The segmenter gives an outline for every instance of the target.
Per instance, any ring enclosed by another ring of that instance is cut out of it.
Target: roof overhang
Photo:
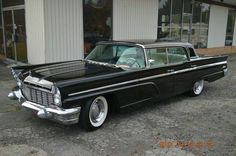
[[[236,0],[196,0],[198,1],[207,3],[212,4],[218,5],[222,6],[236,9]]]

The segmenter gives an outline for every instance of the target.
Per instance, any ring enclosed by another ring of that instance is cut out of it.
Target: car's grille
[[[23,94],[26,99],[27,100],[41,105],[48,106],[53,104],[53,94],[48,91],[49,92],[45,91],[41,90],[42,89],[38,89],[35,87],[33,87],[29,85],[24,84],[22,88],[22,92]]]

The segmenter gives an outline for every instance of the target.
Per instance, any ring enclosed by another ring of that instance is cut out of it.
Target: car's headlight
[[[55,105],[60,107],[62,104],[61,99],[61,95],[59,90],[56,86],[55,88],[54,101],[54,103]]]
[[[17,86],[20,88],[22,88],[22,83],[19,79],[17,82]]]

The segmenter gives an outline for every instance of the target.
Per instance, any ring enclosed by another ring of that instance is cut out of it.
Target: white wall
[[[28,62],[31,64],[36,64],[45,63],[45,39],[44,20],[44,9],[43,0],[25,0],[26,27],[27,41],[27,48]]]
[[[158,0],[113,0],[113,39],[115,40],[130,39],[156,39],[157,37],[157,30],[158,8]]]
[[[225,45],[226,31],[228,15],[228,8],[214,5],[211,5],[210,14],[209,28],[208,39],[208,48],[217,47],[224,47]]]
[[[61,61],[71,60],[83,58],[83,5],[82,0],[44,0],[45,14],[45,36],[46,58],[46,62],[50,62]]]

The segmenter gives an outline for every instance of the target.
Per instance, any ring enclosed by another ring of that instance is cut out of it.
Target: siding
[[[210,14],[209,28],[208,41],[208,48],[219,47],[223,47],[225,46],[226,30],[228,15],[228,8],[214,5],[211,5]]]
[[[34,64],[45,63],[45,46],[44,33],[45,35],[44,28],[44,9],[43,0],[25,0],[26,27],[27,41],[28,62],[31,64]]]
[[[78,59],[83,57],[83,13],[82,8],[83,10],[82,0],[44,0],[45,14],[45,36],[46,58],[46,62],[64,61]]]
[[[115,40],[130,39],[156,39],[157,37],[157,30],[158,8],[158,0],[113,0],[113,39]]]

